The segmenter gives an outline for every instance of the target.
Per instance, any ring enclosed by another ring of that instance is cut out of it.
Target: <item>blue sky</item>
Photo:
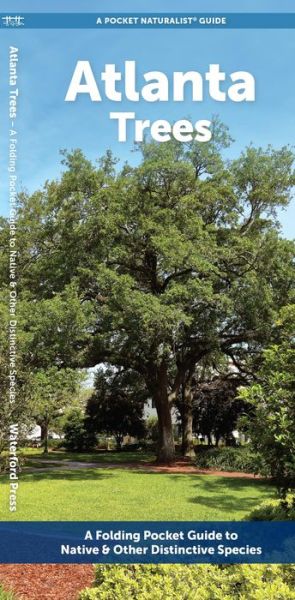
[[[59,149],[81,147],[89,159],[96,159],[110,146],[118,157],[135,161],[131,139],[125,144],[117,142],[116,124],[108,118],[111,110],[133,110],[138,118],[174,120],[189,116],[194,120],[209,119],[214,112],[228,125],[235,142],[228,153],[230,157],[237,156],[241,149],[250,143],[264,146],[270,143],[277,147],[294,142],[295,124],[294,104],[295,92],[294,60],[295,50],[295,31],[287,30],[148,30],[133,30],[34,30],[0,31],[0,60],[2,65],[8,65],[8,51],[11,44],[19,47],[19,83],[20,91],[18,120],[19,138],[19,187],[33,191],[47,179],[57,177],[61,170]],[[252,103],[215,102],[207,97],[203,103],[193,103],[188,99],[183,103],[124,103],[120,104],[107,101],[93,104],[87,97],[81,97],[74,103],[63,102],[76,60],[90,60],[94,71],[100,73],[106,63],[115,63],[121,69],[125,60],[136,60],[139,73],[151,70],[159,70],[171,75],[174,70],[184,71],[193,70],[205,72],[210,63],[219,63],[224,71],[248,70],[256,77],[256,101]],[[26,0],[25,12],[93,11],[112,12],[122,10],[122,2],[89,0],[53,0],[46,2]],[[7,213],[7,69],[0,70],[0,128],[1,132],[0,151],[0,185],[2,213]],[[124,3],[124,12],[195,11],[202,12],[221,11],[220,1],[202,2],[129,1]],[[257,12],[294,11],[294,1],[276,2],[250,1],[244,2],[223,1],[222,12]],[[285,235],[293,237],[292,224],[295,220],[295,209],[293,205],[280,217]],[[1,1],[1,11],[23,11],[24,1]]]

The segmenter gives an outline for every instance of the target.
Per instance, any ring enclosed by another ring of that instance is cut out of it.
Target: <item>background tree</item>
[[[48,453],[48,436],[50,427],[54,427],[54,423],[62,416],[66,408],[73,403],[73,399],[83,379],[83,375],[78,371],[67,369],[58,369],[55,365],[45,370],[40,369],[32,375],[28,383],[28,395],[30,399],[30,407],[31,413],[35,421],[41,428],[41,439],[44,449],[44,453]]]
[[[91,427],[87,426],[87,419],[83,410],[79,407],[74,407],[69,410],[65,416],[63,423],[64,440],[63,444],[65,448],[71,451],[76,452],[90,451],[94,449],[96,444],[96,436]]]
[[[0,452],[9,445],[10,426],[18,425],[18,440],[19,446],[25,440],[28,428],[31,426],[32,420],[25,392],[30,377],[29,372],[24,361],[24,355],[26,347],[25,337],[21,331],[12,329],[13,334],[17,333],[15,348],[10,347],[10,323],[13,318],[9,313],[9,290],[5,284],[0,291],[0,395],[1,399],[0,406]],[[10,396],[10,381],[11,383],[11,390],[16,396]]]
[[[271,475],[275,479],[280,490],[284,493],[290,487],[294,487],[295,481],[295,364],[294,332],[295,313],[294,306],[288,306],[281,314],[283,331],[280,344],[274,345],[263,352],[264,360],[258,375],[258,382],[248,388],[241,388],[240,397],[253,405],[255,411],[250,419],[243,419],[243,424],[246,425],[253,446],[260,454]]]
[[[240,382],[239,377],[220,377],[216,376],[209,381],[197,384],[194,389],[194,401],[193,412],[194,420],[193,429],[199,434],[208,438],[208,444],[213,445],[212,436],[214,436],[216,447],[221,439],[223,439],[226,445],[232,445],[236,442],[233,436],[233,431],[237,429],[238,420],[241,416],[250,412],[251,405],[237,396],[237,392]]]
[[[86,426],[88,425],[88,430],[99,433],[106,433],[115,437],[117,445],[117,450],[121,449],[124,436],[128,435],[139,438],[143,438],[145,434],[145,428],[143,414],[144,404],[146,397],[146,390],[142,387],[142,382],[136,373],[129,371],[122,371],[116,372],[109,370],[107,371],[99,370],[96,375],[95,382],[95,393],[88,401],[86,413],[87,417]]]

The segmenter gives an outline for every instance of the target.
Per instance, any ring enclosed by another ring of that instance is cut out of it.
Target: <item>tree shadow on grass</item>
[[[40,463],[42,464],[54,462],[60,462],[65,464],[72,461],[101,463],[102,464],[115,463],[119,465],[126,463],[134,463],[143,464],[146,462],[153,462],[156,458],[154,453],[135,451],[122,452],[110,451],[105,452],[81,453],[66,452],[50,451],[47,455],[40,452],[39,454],[31,455],[27,455],[26,463],[34,465]]]
[[[23,478],[23,482],[33,482],[54,480],[56,481],[60,480],[73,481],[91,481],[89,480],[97,481],[111,478],[116,477],[115,473],[107,473],[99,469],[85,469],[77,469],[69,470],[63,469],[43,471],[25,474],[25,477]]]
[[[171,481],[181,483],[182,479],[190,480],[191,487],[197,494],[185,500],[189,503],[205,507],[210,511],[213,509],[230,514],[235,513],[242,513],[249,512],[258,504],[271,497],[275,497],[276,493],[276,489],[272,483],[268,481],[259,479],[254,480],[239,478],[224,477],[182,474],[164,474]],[[160,473],[154,473],[156,476]]]
[[[268,480],[258,479],[250,479],[235,477],[213,476],[206,476],[202,478],[202,484],[205,489],[209,491],[217,487],[221,489],[227,488],[231,487],[231,489],[238,490],[244,490],[247,488],[251,489],[254,488],[270,489],[274,489],[273,483]]]
[[[246,511],[250,512],[258,504],[264,500],[256,497],[248,497],[240,498],[234,497],[230,494],[212,494],[212,496],[204,498],[203,496],[197,496],[192,498],[188,501],[199,506],[203,506],[209,509],[213,509],[224,512],[224,511],[228,511],[229,515],[233,513],[240,513],[244,514]]]
[[[261,487],[267,489],[275,489],[274,485],[270,480],[264,479],[254,479],[239,477],[232,477],[208,474],[180,473],[173,473],[169,474],[165,474],[165,476],[175,480],[182,478],[190,479],[192,483],[204,488],[209,491],[217,488],[218,487],[222,489],[231,487],[231,488],[236,490],[248,488],[254,488]],[[148,471],[141,470],[140,473],[148,473]],[[164,473],[152,473],[157,475]]]
[[[215,509],[232,512],[232,511],[244,513],[246,511],[251,511],[255,506],[271,496],[275,496],[275,487],[269,482],[258,480],[249,480],[234,478],[221,478],[209,480],[207,478],[195,484],[195,488],[197,495],[189,499],[189,502],[207,507],[209,509]],[[206,493],[206,495],[198,495],[198,490]],[[259,489],[259,497],[256,496]]]
[[[161,476],[176,481],[185,479],[197,484],[198,486],[203,487],[209,490],[218,487],[224,488],[224,487],[238,490],[252,487],[257,489],[257,487],[275,489],[274,483],[267,479],[253,478],[253,479],[241,477],[228,477],[220,475],[203,474],[195,473],[175,473],[156,471],[146,468],[136,468],[136,466],[128,467],[124,469],[123,465],[119,467],[121,471],[128,470],[135,474]],[[107,469],[112,468],[117,471],[117,467],[104,467]]]

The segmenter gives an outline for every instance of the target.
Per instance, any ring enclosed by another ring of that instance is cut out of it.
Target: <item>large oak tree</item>
[[[67,322],[68,338],[64,337],[57,319],[51,328],[56,347],[55,352],[63,367],[90,367],[103,362],[137,371],[144,380],[157,409],[159,424],[159,461],[169,462],[175,457],[171,418],[171,408],[182,385],[186,395],[188,434],[191,426],[191,380],[197,364],[207,355],[216,352],[231,354],[233,360],[241,361],[245,352],[259,352],[270,342],[277,312],[288,300],[292,278],[291,264],[293,252],[293,244],[281,238],[276,218],[277,209],[288,204],[294,179],[292,151],[286,147],[279,150],[249,147],[236,160],[224,161],[222,151],[231,142],[226,128],[216,120],[212,142],[206,144],[169,142],[164,144],[144,143],[140,145],[141,159],[135,167],[125,164],[120,170],[109,152],[94,166],[79,150],[64,154],[64,173],[60,179],[46,183],[43,189],[31,195],[21,194],[18,221],[20,245],[20,291],[36,303],[57,302],[69,292],[80,316]],[[64,324],[64,313],[59,317]]]

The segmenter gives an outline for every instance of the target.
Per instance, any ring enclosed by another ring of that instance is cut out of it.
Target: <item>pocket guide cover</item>
[[[214,3],[134,3],[41,3],[30,1],[1,7],[1,276],[1,504],[1,563],[98,563],[95,588],[82,592],[81,598],[159,598],[167,587],[167,598],[197,597],[218,598],[218,588],[234,598],[269,596],[271,588],[284,591],[284,598],[293,598],[295,441],[294,364],[294,204],[294,13],[290,1],[279,7],[275,2],[236,7],[234,2]],[[238,584],[229,588],[233,574]]]

